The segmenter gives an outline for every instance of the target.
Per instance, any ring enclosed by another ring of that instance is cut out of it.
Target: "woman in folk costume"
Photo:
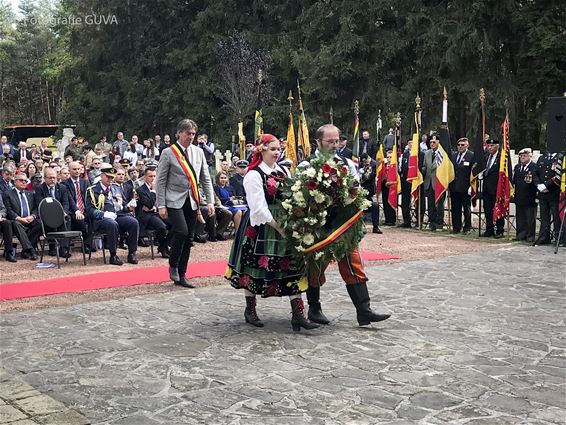
[[[228,263],[228,268],[225,276],[235,289],[244,289],[246,300],[245,321],[257,327],[264,327],[256,312],[256,294],[263,297],[278,296],[289,296],[292,309],[292,329],[300,332],[300,328],[313,329],[319,327],[305,318],[303,301],[301,295],[307,289],[308,284],[303,263],[298,264],[290,255],[282,228],[278,224],[285,212],[281,206],[282,196],[282,186],[285,178],[289,176],[288,171],[276,163],[280,155],[280,142],[274,135],[264,134],[259,141],[258,146],[243,182],[249,209],[242,221],[233,243]]]

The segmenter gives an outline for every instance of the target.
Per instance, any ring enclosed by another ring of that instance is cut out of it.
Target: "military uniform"
[[[537,188],[540,208],[541,228],[540,226],[539,244],[546,244],[551,243],[552,237],[550,230],[551,222],[554,223],[553,228],[554,234],[558,235],[561,222],[559,215],[560,180],[562,171],[562,162],[564,153],[548,153],[538,158],[537,165],[537,174],[539,181]]]
[[[139,223],[131,214],[125,204],[123,193],[119,187],[115,185],[105,186],[100,182],[87,188],[86,195],[85,215],[90,221],[93,231],[98,232],[102,232],[106,234],[106,242],[111,255],[111,259],[116,256],[119,234],[122,232],[127,232],[128,258],[129,262],[136,263],[135,254],[137,250],[137,246],[139,231]],[[134,261],[129,261],[133,257]]]
[[[536,219],[537,209],[536,197],[537,193],[537,186],[539,183],[537,165],[531,161],[527,164],[517,164],[514,168],[512,183],[515,189],[514,201],[516,206],[516,225],[517,239],[532,242],[535,240]]]

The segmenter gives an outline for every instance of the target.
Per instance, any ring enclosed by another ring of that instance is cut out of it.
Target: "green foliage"
[[[268,78],[273,89],[263,100],[264,131],[285,135],[288,116],[287,94],[300,78],[306,116],[313,135],[317,126],[329,121],[330,107],[334,112],[334,122],[346,133],[352,134],[354,99],[360,99],[360,125],[374,134],[377,112],[381,109],[385,128],[393,124],[390,119],[398,110],[403,115],[403,138],[410,136],[416,93],[422,97],[424,130],[437,129],[441,119],[442,88],[446,85],[449,95],[449,125],[454,136],[475,137],[480,86],[486,89],[487,132],[497,137],[507,107],[510,113],[512,146],[543,147],[547,96],[561,96],[566,78],[566,11],[561,3],[554,0],[442,0],[438,1],[390,0],[329,1],[221,0],[174,2],[163,0],[106,0],[60,0],[55,11],[45,1],[24,0],[23,17],[50,14],[60,17],[115,16],[118,23],[91,25],[28,25],[10,14],[6,4],[0,2],[0,121],[30,122],[71,121],[79,125],[78,132],[90,139],[122,131],[146,136],[173,131],[176,121],[189,115],[219,143],[226,147],[237,130],[233,112],[228,111],[218,93],[218,44],[236,32],[243,36],[255,51],[268,51],[273,62]],[[253,114],[244,117],[246,135],[253,133]]]

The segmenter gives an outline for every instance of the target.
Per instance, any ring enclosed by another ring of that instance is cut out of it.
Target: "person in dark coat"
[[[379,204],[373,200],[376,193],[376,172],[377,166],[376,162],[365,153],[361,155],[361,162],[359,171],[360,177],[360,182],[362,187],[367,190],[366,199],[371,202],[371,206],[368,211],[371,215],[372,226],[373,228],[372,232],[374,233],[381,234],[382,232],[379,227]]]
[[[7,210],[4,204],[2,197],[0,193],[0,231],[2,234],[4,242],[4,256],[7,262],[17,262],[15,255],[12,239],[13,239],[13,224],[12,220],[7,219]]]
[[[233,195],[245,199],[245,195],[246,196],[243,184],[244,177],[246,174],[249,163],[247,160],[240,160],[236,162],[236,174],[235,174],[229,178],[229,184],[233,191]]]
[[[486,231],[480,236],[500,238],[504,236],[504,218],[502,217],[496,220],[496,223],[494,223],[493,217],[496,200],[497,187],[499,178],[499,164],[500,160],[499,145],[499,141],[489,138],[486,142],[487,146],[486,157],[486,167],[483,173],[483,188],[482,195],[484,203],[484,209],[486,224]]]
[[[539,182],[537,186],[540,211],[541,226],[538,244],[548,244],[552,243],[551,223],[553,223],[553,231],[554,235],[558,235],[561,222],[559,214],[560,184],[562,169],[562,162],[564,154],[548,152],[537,160],[537,173]],[[562,238],[566,239],[566,232],[564,232]]]
[[[353,152],[352,151],[347,145],[348,145],[348,137],[344,134],[343,133],[340,137],[340,143],[338,149],[336,150],[336,154],[340,157],[344,159],[352,159]],[[376,158],[371,158],[374,159]]]
[[[452,228],[453,227],[452,233],[459,233],[462,231],[467,234],[471,229],[471,202],[469,190],[470,188],[470,175],[474,157],[474,153],[468,149],[469,143],[468,139],[464,137],[457,140],[457,152],[452,153],[452,161],[454,165],[455,177],[449,186],[451,202]],[[462,213],[464,218],[464,224],[462,229]]]
[[[539,182],[536,163],[532,162],[532,153],[530,148],[524,148],[519,153],[519,162],[514,168],[512,183],[515,189],[514,200],[516,207],[516,240],[523,241],[534,242],[536,229],[537,201],[536,202],[537,192],[537,186]]]

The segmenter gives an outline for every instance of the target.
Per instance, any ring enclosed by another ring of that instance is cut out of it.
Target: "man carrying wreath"
[[[364,271],[358,245],[338,262],[339,271],[345,283],[351,299],[357,311],[357,319],[360,326],[368,325],[372,322],[379,322],[389,318],[391,314],[379,314],[372,311],[370,307],[370,298],[367,286],[368,278]],[[357,177],[357,172],[354,162],[340,157],[335,153],[340,141],[340,131],[335,125],[327,124],[320,127],[316,132],[317,150],[314,155],[301,163],[299,167],[309,166],[314,157],[324,154],[330,154],[334,156],[333,161],[339,166],[347,167],[350,175]],[[309,306],[308,317],[310,321],[322,324],[329,324],[330,322],[322,311],[320,300],[320,287],[326,282],[325,271],[329,265],[329,261],[317,261],[309,267],[307,297]],[[329,213],[329,222],[331,217],[337,211]]]

